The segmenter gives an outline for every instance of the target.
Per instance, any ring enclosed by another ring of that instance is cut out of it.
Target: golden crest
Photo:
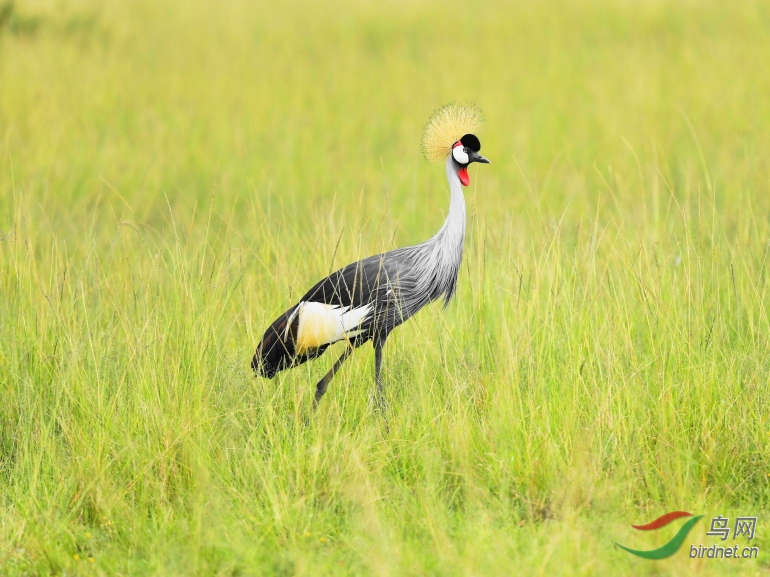
[[[430,162],[435,162],[444,159],[450,154],[453,144],[466,134],[473,134],[483,123],[483,113],[476,105],[468,103],[450,103],[437,110],[432,114],[425,127],[422,139],[422,148],[425,158]]]

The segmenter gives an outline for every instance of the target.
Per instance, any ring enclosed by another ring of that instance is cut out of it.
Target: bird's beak
[[[469,160],[469,164],[473,162],[483,163],[486,164],[490,164],[489,160],[478,153],[477,152],[473,152]]]

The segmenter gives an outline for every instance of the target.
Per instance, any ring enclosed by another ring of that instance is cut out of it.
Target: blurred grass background
[[[0,6],[0,574],[137,575],[724,575],[766,573],[769,478],[767,256],[769,245],[770,5],[764,2],[627,1],[442,3],[433,1],[278,3],[25,1]],[[473,171],[468,200],[468,238],[458,297],[444,314],[434,307],[394,333],[384,356],[392,430],[387,436],[370,404],[373,354],[361,348],[334,381],[318,415],[306,426],[314,383],[331,365],[337,351],[269,382],[253,378],[247,365],[265,326],[322,275],[359,257],[424,240],[441,226],[449,202],[443,170],[421,160],[420,130],[433,109],[451,100],[474,100],[488,118],[479,135],[492,165]],[[689,543],[712,545],[707,523],[717,515],[759,515],[757,538],[759,561],[689,560]],[[612,543],[652,549],[670,539],[677,526],[643,536],[628,527],[677,508],[707,514],[675,556],[657,563],[633,558]]]

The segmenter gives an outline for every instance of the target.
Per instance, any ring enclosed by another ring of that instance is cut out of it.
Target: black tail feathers
[[[299,322],[299,315],[293,315],[298,305],[295,305],[276,319],[267,330],[257,348],[251,363],[252,368],[256,375],[271,379],[279,372],[287,368],[298,366],[323,354],[330,344],[326,344],[297,356],[295,352]]]

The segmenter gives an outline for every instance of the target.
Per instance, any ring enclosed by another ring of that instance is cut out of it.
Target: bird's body
[[[441,229],[430,239],[420,244],[369,257],[343,267],[317,283],[292,307],[272,323],[265,333],[252,361],[252,366],[257,374],[270,378],[281,370],[301,364],[322,354],[333,342],[344,341],[348,343],[344,353],[316,388],[316,404],[325,392],[328,382],[353,349],[371,340],[376,352],[376,377],[381,403],[384,403],[380,373],[382,347],[391,331],[434,300],[443,299],[446,305],[455,293],[463,252],[465,229],[465,202],[461,186],[469,184],[467,165],[471,162],[489,162],[477,153],[481,146],[475,136],[468,134],[463,137],[464,145],[459,139],[452,147],[459,148],[447,157],[445,168],[450,190],[449,213]]]
[[[432,301],[442,298],[448,303],[455,291],[462,258],[465,232],[465,203],[460,182],[450,158],[447,162],[447,177],[450,183],[451,198],[448,217],[436,235],[419,245],[401,248],[347,265],[316,284],[290,309],[275,321],[266,332],[252,365],[264,376],[271,377],[278,371],[316,357],[334,342],[345,340],[357,347],[376,337],[384,339],[395,328]]]

